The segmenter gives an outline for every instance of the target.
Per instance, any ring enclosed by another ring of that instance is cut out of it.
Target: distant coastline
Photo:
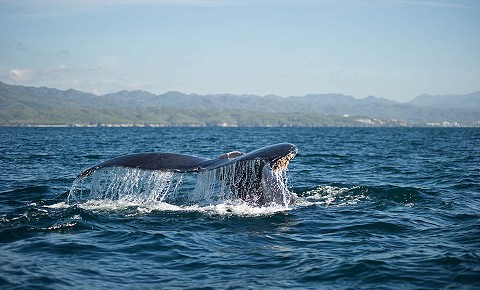
[[[421,125],[417,124],[398,123],[394,124],[390,123],[388,125],[384,124],[369,124],[359,122],[358,124],[344,125],[341,126],[337,125],[304,125],[300,124],[290,125],[259,125],[249,126],[233,124],[218,124],[214,125],[198,124],[174,125],[152,124],[121,123],[89,124],[0,124],[0,127],[20,127],[43,128],[132,128],[136,127],[141,128],[169,128],[176,127],[205,128],[212,127],[235,128],[264,127],[278,128],[285,127],[311,128],[334,127],[348,127],[355,128],[366,127],[375,128],[400,127],[423,128],[480,128],[480,122],[477,123],[467,124],[444,122],[440,123],[429,123]]]
[[[0,82],[0,126],[17,127],[480,127],[480,92],[463,95],[432,96],[422,95],[407,103],[401,103],[371,96],[362,100],[340,94],[322,94],[291,97],[220,94],[216,95],[201,95],[172,92],[157,95],[144,91],[125,91],[99,96],[74,90],[60,90],[52,88],[11,85]]]

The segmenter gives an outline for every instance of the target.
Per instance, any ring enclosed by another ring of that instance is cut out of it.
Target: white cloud
[[[55,77],[61,74],[77,72],[81,72],[83,70],[76,68],[72,67],[62,64],[55,66],[41,69],[21,68],[16,68],[10,69],[6,75],[10,80],[16,82],[14,83],[21,82],[33,82],[47,80]]]
[[[15,81],[31,81],[35,76],[35,71],[31,69],[12,69],[8,72],[8,76]]]

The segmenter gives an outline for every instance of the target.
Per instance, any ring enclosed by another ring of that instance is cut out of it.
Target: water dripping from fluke
[[[172,153],[139,153],[116,157],[98,164],[81,172],[73,184],[68,197],[68,202],[102,201],[115,202],[120,202],[143,205],[151,203],[166,203],[177,206],[206,206],[222,204],[236,204],[241,203],[256,207],[273,207],[288,208],[296,200],[296,194],[288,190],[286,173],[289,162],[297,153],[297,147],[289,143],[280,143],[255,150],[247,154],[236,151],[224,154],[214,159],[208,159],[189,155]]]
[[[89,176],[76,178],[73,183],[67,198],[67,204],[112,205],[137,206],[157,206],[162,203],[165,208],[171,209],[179,207],[204,207],[215,207],[219,211],[237,211],[228,206],[269,207],[286,210],[295,201],[296,195],[288,189],[287,169],[273,170],[260,160],[248,160],[242,162],[196,173],[181,173],[169,171],[142,170],[133,168],[113,167],[99,169]]]

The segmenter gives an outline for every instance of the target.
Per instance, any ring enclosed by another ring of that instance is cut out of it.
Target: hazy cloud
[[[48,80],[57,76],[61,73],[70,73],[82,71],[82,70],[62,64],[57,66],[41,69],[22,68],[18,68],[10,69],[7,74],[8,78],[16,83],[19,82],[34,82],[42,80]]]
[[[31,69],[11,69],[8,73],[8,77],[15,81],[16,82],[26,81],[30,81],[35,78],[35,71]]]
[[[42,1],[42,5],[53,6],[86,6],[84,7],[93,6],[104,6],[127,5],[147,5],[151,4],[166,5],[202,5],[221,4],[241,2],[255,2],[257,1],[242,0],[238,1],[238,0],[229,1],[225,0],[107,0],[103,1],[91,0],[46,0]],[[21,4],[27,7],[31,5],[38,6],[38,1],[34,0],[25,0],[16,4]]]
[[[468,7],[464,5],[458,4],[458,2],[448,1],[432,1],[412,0],[390,0],[384,2],[389,3],[394,3],[413,6],[435,7],[452,8],[468,8]]]
[[[119,91],[122,90],[147,90],[152,88],[152,86],[147,84],[137,82],[126,79],[99,80],[88,79],[78,80],[68,81],[60,83],[52,83],[51,85],[57,88],[64,89],[74,88],[82,91],[92,93],[96,95],[101,95]]]
[[[22,51],[30,51],[32,48],[22,43],[18,42],[16,43],[11,45],[14,49]]]

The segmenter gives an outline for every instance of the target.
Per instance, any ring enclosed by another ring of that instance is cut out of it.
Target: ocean
[[[1,127],[0,133],[0,289],[38,288],[43,289],[274,289],[480,289],[480,129],[476,128],[13,128]],[[81,171],[98,163],[120,155],[143,152],[171,152],[213,158],[234,150],[246,152],[281,142],[294,143],[299,151],[288,167],[285,185],[299,197],[293,204],[286,206],[256,206],[236,200],[216,198],[215,192],[203,192],[196,187],[196,173],[165,175],[137,170],[112,170],[103,172],[107,179],[102,186],[87,178],[81,184],[82,190],[77,191],[75,178]]]

